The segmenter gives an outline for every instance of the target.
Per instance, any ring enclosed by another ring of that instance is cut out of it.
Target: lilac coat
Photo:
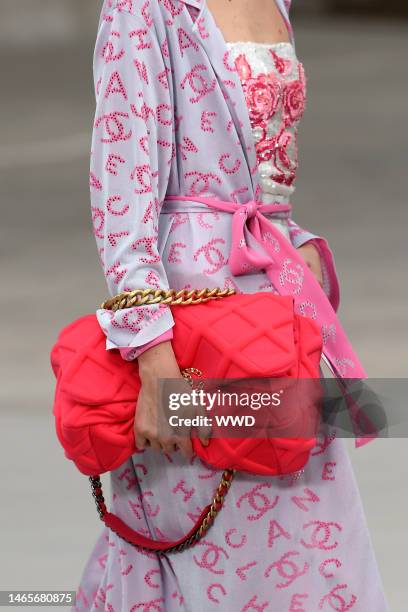
[[[96,108],[91,164],[91,197],[95,236],[110,294],[143,287],[173,288],[179,279],[169,279],[169,267],[162,257],[171,228],[168,216],[160,215],[167,194],[204,195],[243,203],[256,197],[260,189],[255,150],[245,99],[237,73],[227,61],[225,41],[205,2],[198,0],[141,3],[134,0],[118,1],[116,15],[107,13],[114,3],[106,0],[102,11],[94,57]],[[97,310],[98,319],[107,337],[107,348],[136,347],[133,351],[121,352],[125,358],[132,359],[140,353],[140,347],[149,346],[157,338],[169,338],[174,322],[169,307],[145,306],[112,313],[102,309]],[[290,225],[291,241],[296,248],[312,239],[319,249],[323,265],[325,290],[334,309],[339,305],[339,287],[332,254],[325,240],[298,226],[292,218]],[[217,286],[210,274],[197,280],[194,287]],[[291,32],[286,5],[279,0],[278,4]],[[129,35],[119,37],[125,29]]]

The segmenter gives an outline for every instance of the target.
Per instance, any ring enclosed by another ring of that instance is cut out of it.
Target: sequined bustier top
[[[274,43],[260,43],[249,41],[227,42],[231,61],[235,63],[244,91],[255,143],[259,173],[262,185],[262,201],[267,204],[276,201],[276,196],[281,196],[289,200],[294,190],[294,184],[297,167],[297,128],[305,107],[306,85],[303,66],[297,59],[294,47],[290,42]]]

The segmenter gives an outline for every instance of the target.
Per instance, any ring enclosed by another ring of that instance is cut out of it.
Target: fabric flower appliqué
[[[306,94],[305,77],[303,67],[300,63],[299,66],[299,77],[297,80],[291,81],[285,84],[283,95],[283,103],[285,119],[286,124],[291,124],[299,121],[304,113],[306,98]]]
[[[280,57],[275,51],[272,55],[277,72],[260,73],[253,77],[253,69],[244,53],[239,54],[235,60],[236,69],[241,81],[249,114],[251,126],[256,134],[255,150],[259,162],[272,162],[273,169],[271,176],[275,182],[291,186],[295,179],[297,164],[297,137],[295,127],[304,113],[306,102],[306,80],[303,66],[299,61],[297,65],[298,75],[293,79],[289,78],[294,66],[292,61]],[[274,126],[274,133],[271,133],[269,122],[275,115],[279,118],[279,127]]]
[[[235,61],[236,68],[242,83],[244,92],[249,110],[250,119],[252,124],[255,125],[266,122],[277,110],[282,98],[282,88],[279,80],[274,73],[260,74],[256,77],[252,77],[252,70],[244,54],[240,54]]]
[[[274,181],[290,185],[294,182],[297,165],[297,146],[296,141],[291,133],[287,131],[283,127],[277,135],[270,137],[266,136],[256,144],[256,153],[259,161],[267,161],[272,160],[276,169],[279,174],[275,174]],[[293,149],[290,154],[288,150],[291,146]]]
[[[293,64],[291,60],[283,58],[277,54],[274,50],[270,49],[269,51],[271,56],[273,59],[276,70],[283,76],[287,76],[291,73]]]

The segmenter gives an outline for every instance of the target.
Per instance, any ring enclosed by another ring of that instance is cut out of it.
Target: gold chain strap
[[[168,552],[172,552],[181,551],[188,547],[192,546],[194,543],[204,536],[223,506],[224,501],[236,472],[236,470],[230,469],[225,469],[222,475],[221,480],[214,495],[212,503],[208,511],[203,519],[199,528],[191,537],[181,544],[167,551]],[[192,388],[194,387],[194,379],[192,373],[201,378],[203,372],[197,368],[192,367],[190,368],[186,368],[181,371],[182,376],[184,377]],[[198,381],[198,388],[202,387],[202,381]]]
[[[220,511],[223,505],[224,501],[236,472],[236,470],[226,469],[222,475],[220,483],[215,493],[211,506],[203,519],[199,528],[191,537],[181,544],[175,547],[170,548],[165,552],[179,552],[193,545],[197,541],[203,537],[214,521],[217,515]]]
[[[147,305],[160,303],[170,305],[187,305],[204,303],[210,300],[227,297],[236,293],[234,289],[222,289],[218,287],[213,289],[196,289],[190,290],[184,289],[177,291],[173,289],[166,290],[160,289],[136,289],[132,291],[126,291],[116,295],[102,303],[101,308],[115,311],[119,309],[130,308],[134,306]]]

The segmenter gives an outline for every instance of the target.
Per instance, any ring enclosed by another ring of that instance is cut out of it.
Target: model
[[[320,320],[319,304],[302,284],[302,272],[286,258],[280,268],[245,265],[239,275],[229,268],[232,212],[206,206],[205,197],[240,204],[247,219],[258,212],[246,203],[291,204],[297,166],[297,129],[304,110],[306,87],[304,68],[296,55],[287,2],[280,0],[220,1],[190,0],[104,0],[94,55],[96,107],[91,160],[91,202],[95,236],[110,295],[139,288],[233,288],[238,292],[271,291],[301,296],[301,314]],[[317,612],[321,610],[387,612],[387,606],[356,483],[343,439],[321,438],[304,470],[290,476],[270,478],[237,473],[223,508],[205,538],[181,553],[160,556],[134,547],[104,528],[82,572],[75,610],[196,612],[229,611]],[[135,435],[139,452],[110,474],[112,491],[110,506],[128,525],[154,538],[176,539],[184,535],[212,496],[220,475],[192,454],[190,439],[163,441],[154,427],[157,378],[181,377],[171,346],[173,320],[169,306],[153,305],[113,311],[98,309],[97,318],[107,338],[107,349],[119,349],[124,359],[138,359],[142,385],[137,405]],[[339,290],[333,257],[325,239],[297,226],[290,211],[267,214],[282,234],[300,252],[319,281],[335,311],[339,303]],[[328,357],[338,375],[352,376],[353,360],[350,346],[332,324],[322,328]],[[245,230],[237,248],[260,250],[260,246],[254,236]],[[283,243],[272,242],[278,257]],[[179,200],[165,200],[168,195],[185,196]],[[222,19],[230,10],[231,20]]]

